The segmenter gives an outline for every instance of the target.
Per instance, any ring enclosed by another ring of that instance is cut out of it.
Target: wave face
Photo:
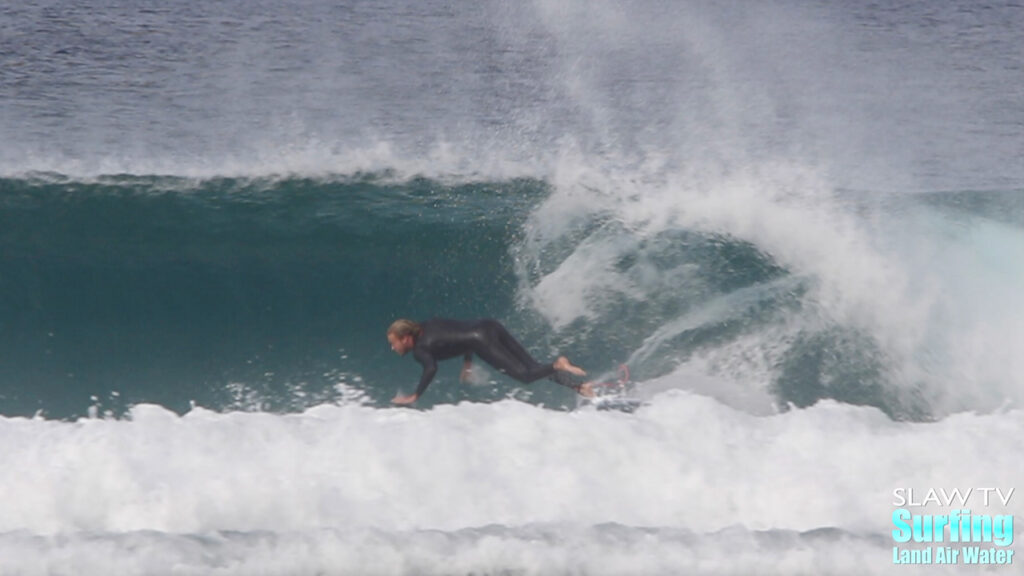
[[[1024,283],[1024,110],[1019,106],[1022,12],[1013,2],[843,5],[806,0],[735,3],[583,2],[223,2],[170,6],[139,0],[111,3],[32,0],[0,9],[0,512],[0,574],[892,574],[894,490],[1019,488],[1024,319],[1019,303]],[[390,352],[383,333],[395,317],[499,317],[540,360],[564,353],[604,383],[625,363],[634,378],[625,403],[586,403],[549,382],[521,386],[478,362],[470,382],[459,383],[459,361],[446,363],[416,409],[397,409],[389,399],[414,387],[419,366]],[[966,565],[898,566],[900,574],[961,574]],[[1018,514],[1021,501],[1013,494],[1006,503],[972,504],[975,513]]]
[[[390,184],[376,177],[263,180],[224,179],[191,181],[179,178],[123,176],[87,182],[51,178],[3,180],[4,344],[5,413],[30,415],[40,410],[52,417],[82,416],[91,405],[117,413],[136,403],[157,403],[182,412],[194,404],[216,409],[297,410],[341,398],[350,385],[385,405],[395,393],[398,381],[416,381],[415,370],[398,370],[383,334],[391,320],[399,316],[459,315],[508,316],[515,284],[507,246],[528,210],[545,192],[542,184],[528,181],[457,185],[421,180]],[[451,398],[439,384],[434,399]]]
[[[381,407],[417,379],[416,364],[392,357],[382,333],[394,317],[501,317],[540,359],[564,353],[602,373],[625,362],[639,380],[668,379],[756,413],[811,405],[824,398],[877,407],[895,418],[928,419],[961,409],[992,409],[1017,400],[1014,345],[1023,320],[1008,311],[1020,272],[1007,267],[1024,246],[1021,209],[1016,193],[950,193],[908,197],[862,194],[852,203],[828,192],[779,200],[764,184],[790,176],[787,170],[723,182],[715,195],[670,184],[651,184],[635,199],[532,179],[455,183],[423,178],[397,180],[385,174],[309,178],[192,180],[178,177],[123,176],[84,180],[51,175],[0,180],[3,203],[3,414],[70,418],[103,412],[117,417],[134,404],[157,403],[183,414],[195,405],[215,410],[300,411],[319,404],[353,399]],[[575,407],[569,393],[544,386],[513,386],[481,365],[473,385],[457,384],[457,366],[443,371],[423,406],[462,400],[483,401],[512,397],[552,407]],[[965,332],[991,343],[983,348],[962,346]]]

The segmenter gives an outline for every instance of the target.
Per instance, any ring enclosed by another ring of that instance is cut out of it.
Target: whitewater
[[[323,406],[293,415],[218,413],[197,409],[181,417],[154,405],[135,406],[128,419],[64,423],[41,420],[4,420],[3,555],[6,573],[392,573],[409,571],[431,574],[492,572],[627,573],[829,573],[876,570],[889,553],[888,537],[878,528],[891,513],[892,487],[925,485],[941,477],[945,486],[1012,486],[1018,477],[1019,412],[987,416],[964,414],[933,424],[895,423],[876,410],[828,403],[774,417],[751,416],[695,394],[675,391],[631,415],[614,412],[554,412],[514,401],[446,406],[423,412],[372,409],[359,406]],[[918,573],[962,573],[928,566]],[[1020,513],[1016,502],[1006,512]]]
[[[805,0],[721,4],[701,2],[451,2],[340,4],[315,0],[175,6],[140,0],[109,2],[32,1],[0,9],[0,286],[0,575],[468,574],[1014,574],[1015,565],[895,564],[894,548],[924,549],[929,543],[895,541],[893,511],[949,515],[951,503],[905,504],[899,494],[974,490],[965,510],[1017,518],[1010,550],[1022,536],[1024,317],[1019,306],[1024,280],[1024,117],[1019,106],[1023,10],[1013,2],[848,6]],[[499,317],[538,359],[566,353],[601,383],[629,368],[628,406],[589,402],[547,382],[521,386],[478,361],[469,383],[459,382],[459,362],[446,363],[415,409],[393,407],[389,399],[416,386],[420,366],[389,351],[383,331],[395,317]],[[1004,502],[979,499],[990,488],[1013,494]]]

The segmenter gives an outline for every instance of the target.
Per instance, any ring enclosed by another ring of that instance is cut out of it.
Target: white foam
[[[117,574],[126,576],[160,574],[170,570],[180,575],[335,574],[387,575],[392,574],[444,575],[456,574],[595,575],[756,574],[789,576],[793,574],[889,574],[881,561],[891,553],[882,541],[840,533],[749,532],[738,528],[710,534],[693,534],[686,531],[639,529],[611,525],[589,528],[558,525],[507,529],[492,527],[451,532],[421,531],[390,533],[359,529],[319,530],[300,533],[219,533],[204,535],[178,535],[149,532],[68,536],[50,539],[22,534],[0,535],[0,554],[5,560],[4,572],[24,576],[64,574],[88,575]],[[962,567],[938,566],[900,566],[899,574],[962,574]]]
[[[887,390],[899,397],[923,396],[933,414],[941,415],[967,409],[989,410],[1023,401],[1017,345],[1024,333],[1024,317],[1013,308],[1014,297],[1024,286],[1018,262],[1024,241],[1020,228],[964,214],[940,217],[913,196],[874,205],[868,196],[843,197],[815,169],[798,163],[770,162],[724,172],[701,168],[669,174],[606,174],[563,158],[552,195],[532,214],[516,252],[521,302],[540,313],[557,329],[573,328],[578,320],[610,322],[621,312],[616,299],[637,303],[676,297],[683,302],[704,288],[691,270],[650,263],[678,231],[725,237],[730,242],[748,242],[810,291],[801,297],[801,309],[761,332],[761,344],[748,342],[745,351],[779,360],[779,344],[802,331],[837,325],[868,335],[882,353]],[[746,309],[732,300],[742,295],[726,294],[723,301],[703,301],[696,311],[684,306],[680,317],[663,317],[653,331],[634,345],[634,356],[641,359],[656,353],[662,363],[672,355],[651,345],[675,333]],[[776,377],[770,362],[759,378],[762,386]]]
[[[1024,475],[1024,457],[1018,439],[1024,430],[1020,411],[986,415],[960,414],[935,423],[894,423],[876,410],[829,403],[764,418],[733,409],[706,397],[675,391],[657,395],[635,414],[592,411],[556,412],[513,401],[438,407],[426,412],[358,406],[320,406],[302,414],[216,413],[197,409],[181,417],[156,406],[135,406],[129,420],[82,420],[74,423],[20,418],[0,419],[0,450],[5,456],[0,475],[0,531],[5,543],[32,535],[63,535],[57,540],[32,540],[51,563],[70,554],[99,557],[135,538],[169,554],[214,554],[186,538],[132,535],[144,531],[182,535],[231,531],[280,535],[245,543],[242,556],[260,558],[279,538],[295,558],[344,563],[346,555],[321,558],[317,542],[338,540],[330,531],[377,531],[388,534],[427,530],[449,532],[486,527],[564,526],[577,531],[608,523],[708,534],[737,525],[747,530],[807,531],[831,526],[852,534],[889,534],[893,488],[1012,486]],[[464,544],[420,534],[411,549],[395,545],[395,562],[421,562],[448,546],[464,558],[497,554],[485,537]],[[559,553],[580,561],[574,542],[591,549],[580,534],[545,544],[535,558],[540,566]],[[1018,497],[998,513],[1020,514],[1024,509]],[[722,554],[722,566],[744,566]],[[515,535],[512,547],[527,546]],[[884,546],[878,564],[887,562]],[[89,534],[114,535],[94,540]],[[110,565],[125,559],[115,554]]]
[[[959,213],[944,215],[932,210],[924,210],[903,221],[899,249],[904,253],[915,278],[914,289],[927,293],[934,303],[927,324],[928,330],[920,355],[921,378],[942,383],[936,402],[941,402],[950,410],[975,409],[993,409],[1006,404],[1019,406],[1024,400],[1024,361],[1019,353],[1019,343],[1024,341],[1024,315],[1017,304],[1024,285],[1024,230],[975,215]]]

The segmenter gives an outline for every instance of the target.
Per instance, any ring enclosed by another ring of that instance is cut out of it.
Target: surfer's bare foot
[[[414,403],[418,398],[417,394],[407,395],[402,395],[400,394],[393,398],[391,402],[398,405],[409,405]]]
[[[581,396],[588,398],[594,398],[595,394],[593,388],[593,383],[587,382],[580,385],[577,391]]]
[[[585,376],[586,372],[582,369],[570,363],[570,362],[565,356],[559,356],[552,366],[557,370],[567,372],[574,375],[581,376]]]

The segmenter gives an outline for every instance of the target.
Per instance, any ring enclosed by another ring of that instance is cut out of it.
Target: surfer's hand
[[[408,405],[413,403],[417,400],[418,396],[416,394],[406,395],[407,396],[400,395],[396,395],[396,397],[392,399],[392,403],[400,405]]]

